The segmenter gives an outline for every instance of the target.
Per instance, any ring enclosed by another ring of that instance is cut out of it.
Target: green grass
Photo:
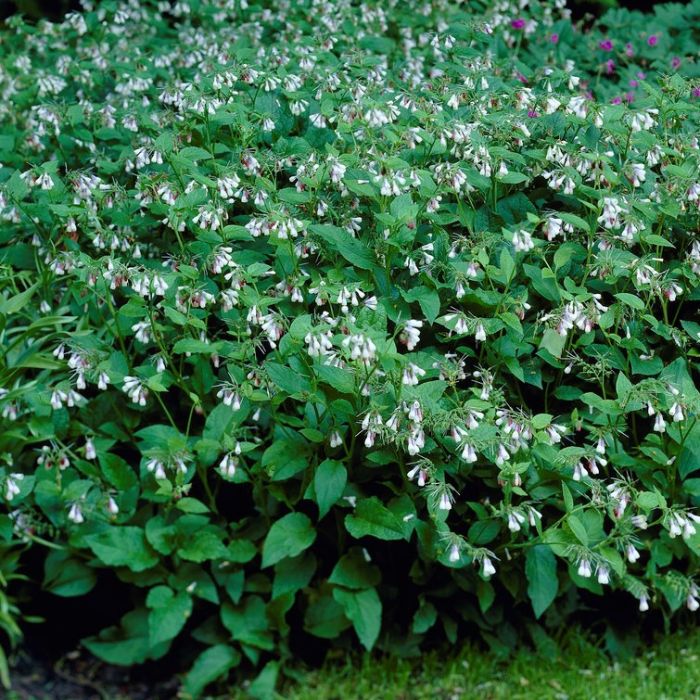
[[[278,697],[287,700],[469,700],[609,700],[680,700],[700,698],[700,629],[695,629],[663,638],[637,655],[624,661],[614,662],[598,647],[578,634],[572,634],[563,642],[556,659],[525,651],[520,652],[508,662],[500,663],[492,655],[469,646],[463,647],[459,653],[448,657],[433,653],[414,660],[368,657],[362,661],[330,662],[321,669],[303,673],[297,681],[286,686]],[[247,696],[242,692],[231,700]]]

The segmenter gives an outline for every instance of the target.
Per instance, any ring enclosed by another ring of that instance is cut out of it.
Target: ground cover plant
[[[565,621],[613,603],[629,627],[647,611],[668,622],[698,610],[700,439],[697,379],[700,254],[697,32],[700,3],[658,7],[654,17],[614,10],[587,32],[571,23],[564,3],[446,3],[347,2],[244,2],[104,3],[57,24],[9,19],[0,52],[3,133],[0,137],[0,336],[2,535],[13,573],[19,553],[42,560],[44,590],[60,597],[90,596],[105,579],[129,597],[129,611],[83,642],[96,657],[124,666],[176,656],[182,662],[184,696],[195,697],[237,669],[271,688],[288,658],[333,644],[413,655],[435,643],[476,634],[500,654],[527,638],[541,645]]]

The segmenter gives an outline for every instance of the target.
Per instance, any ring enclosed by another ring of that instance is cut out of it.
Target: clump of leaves
[[[164,656],[179,636],[200,646],[183,688],[192,697],[236,666],[261,668],[257,689],[274,686],[280,662],[311,637],[409,653],[426,640],[456,637],[473,622],[494,647],[514,643],[518,619],[554,625],[611,590],[626,591],[639,610],[697,609],[700,432],[696,383],[700,262],[697,86],[684,58],[672,76],[656,68],[634,86],[634,100],[611,100],[618,74],[600,70],[589,49],[611,40],[598,29],[581,35],[558,4],[498,5],[477,16],[455,3],[424,3],[415,14],[383,2],[279,2],[268,8],[228,2],[104,4],[57,24],[10,22],[11,37],[0,45],[4,132],[0,139],[2,422],[4,529],[31,541],[59,544],[46,558],[45,588],[59,596],[87,595],[102,568],[112,569],[138,602],[119,623],[84,642],[94,654],[112,663],[133,664]]]

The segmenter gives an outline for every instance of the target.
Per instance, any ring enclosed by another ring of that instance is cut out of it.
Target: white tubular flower
[[[220,473],[226,478],[231,479],[234,477],[238,464],[238,460],[234,453],[229,452],[221,460],[218,467]]]
[[[448,511],[452,509],[452,504],[453,500],[450,494],[446,489],[440,495],[438,506],[440,510]]]
[[[163,462],[155,458],[151,458],[146,464],[146,467],[149,472],[153,473],[156,479],[161,480],[166,479],[165,464],[164,466]]]
[[[85,443],[85,458],[88,460],[94,460],[97,455],[95,447],[92,439],[88,438]]]
[[[405,324],[401,337],[406,346],[409,351],[413,351],[419,342],[420,340],[420,330],[423,326],[423,322],[419,320],[415,320],[409,319]]]
[[[20,473],[12,473],[7,476],[5,484],[5,499],[9,501],[13,499],[15,495],[20,494],[20,488],[18,483],[24,479],[24,474]]]
[[[131,401],[141,406],[145,406],[148,396],[148,392],[139,378],[131,376],[125,376],[122,390],[128,395]]]
[[[588,476],[588,473],[582,462],[578,461],[574,467],[573,480],[576,481],[580,481],[586,476]]]
[[[625,548],[626,557],[630,563],[634,563],[639,560],[640,556],[641,556],[639,552],[634,545],[630,544]]]
[[[472,463],[476,462],[478,458],[477,453],[473,446],[469,443],[465,443],[462,448],[461,458],[468,463]]]
[[[68,514],[67,516],[69,520],[75,524],[82,524],[84,521],[84,516],[80,507],[78,503],[73,503],[69,508]]]
[[[488,556],[484,556],[481,561],[481,575],[486,579],[488,579],[496,573],[496,570],[494,564]]]
[[[402,376],[402,382],[404,385],[413,386],[418,385],[420,378],[426,375],[426,371],[420,367],[410,362],[404,370]]]
[[[522,528],[522,524],[525,524],[526,519],[520,512],[516,511],[512,511],[507,518],[508,529],[512,532],[519,532]]]
[[[577,573],[580,576],[584,578],[590,578],[592,575],[592,569],[591,564],[589,560],[584,558],[580,560]]]

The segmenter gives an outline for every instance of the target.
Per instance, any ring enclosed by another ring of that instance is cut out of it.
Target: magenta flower
[[[608,52],[613,50],[613,42],[609,39],[605,39],[599,43],[599,47],[603,50]]]
[[[521,18],[511,20],[511,24],[512,28],[519,30],[524,28],[525,26],[525,20]]]
[[[632,103],[635,99],[635,95],[633,92],[629,92],[625,94],[625,99],[628,103]]]
[[[611,104],[616,105],[618,105],[622,103],[622,101],[621,97],[617,96],[611,100]]]
[[[557,33],[553,33],[550,37],[550,42],[554,44],[557,44],[559,40],[559,36]]]
[[[630,87],[634,88],[638,87],[639,84],[637,80],[633,79],[632,78],[629,82]]]
[[[539,116],[537,112],[534,110],[528,110],[528,117],[531,118],[536,118]]]
[[[632,44],[631,43],[627,43],[625,48],[625,52],[628,57],[632,57],[634,54],[634,48]]]
[[[650,35],[647,39],[647,44],[652,47],[656,45],[658,41],[658,37],[655,35]]]
[[[614,60],[611,59],[605,62],[606,73],[609,75],[615,72],[615,64]]]
[[[699,98],[700,98],[700,87],[697,87],[692,90],[692,97]]]
[[[673,69],[678,69],[681,65],[681,59],[677,56],[672,59],[671,64]]]

